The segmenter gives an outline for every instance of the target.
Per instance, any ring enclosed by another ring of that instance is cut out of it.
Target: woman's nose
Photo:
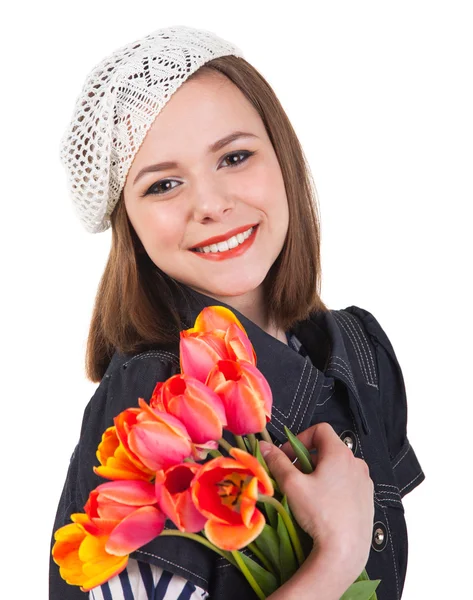
[[[200,185],[196,189],[192,199],[193,205],[193,216],[195,221],[201,221],[210,219],[216,221],[220,221],[224,216],[226,217],[233,209],[235,205],[235,201],[228,190],[223,190],[217,186],[207,185]]]

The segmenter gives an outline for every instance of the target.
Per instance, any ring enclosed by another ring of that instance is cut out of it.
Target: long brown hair
[[[320,298],[321,274],[320,247],[320,225],[317,194],[308,163],[296,134],[285,112],[271,87],[258,71],[242,58],[231,55],[214,59],[193,73],[187,81],[206,73],[222,73],[238,87],[259,113],[278,158],[285,186],[289,211],[289,226],[283,249],[269,271],[264,283],[268,321],[285,330],[309,316],[311,312],[329,310]],[[86,375],[93,383],[101,380],[115,351],[136,353],[157,345],[173,344],[179,341],[179,330],[183,328],[174,301],[175,293],[186,293],[182,287],[153,263],[144,249],[127,215],[122,191],[121,197],[111,215],[112,241],[109,257],[97,291],[88,337],[86,355]]]

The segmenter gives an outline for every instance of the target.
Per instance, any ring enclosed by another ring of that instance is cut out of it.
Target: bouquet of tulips
[[[291,513],[287,500],[272,477],[260,451],[257,434],[272,444],[266,425],[271,419],[272,392],[266,379],[256,366],[256,353],[242,325],[233,312],[219,305],[203,308],[192,328],[180,332],[180,373],[163,382],[157,382],[149,402],[139,397],[138,407],[126,409],[114,418],[114,425],[105,431],[96,453],[100,466],[94,467],[95,473],[111,481],[101,484],[91,492],[82,512],[71,514],[71,523],[57,529],[52,553],[62,578],[86,591],[100,585],[126,568],[128,555],[157,536],[176,535],[190,538],[220,554],[242,572],[259,598],[264,599],[291,577],[305,559],[313,542],[298,525]],[[379,580],[370,581],[365,570],[343,596],[343,600],[375,600]],[[310,453],[286,427],[286,433],[303,471],[309,474],[313,469]],[[223,437],[223,429],[233,433],[234,447]],[[177,529],[164,529],[166,518],[170,519]],[[247,547],[255,559],[242,552]]]

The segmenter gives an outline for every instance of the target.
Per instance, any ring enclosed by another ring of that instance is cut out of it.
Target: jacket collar
[[[266,378],[273,393],[273,407],[271,421],[266,428],[281,442],[287,441],[284,425],[296,434],[310,426],[311,419],[316,408],[327,376],[339,381],[347,388],[350,405],[354,408],[354,414],[365,433],[369,433],[369,427],[360,399],[360,395],[340,329],[331,312],[313,312],[308,319],[298,322],[293,330],[308,352],[310,358],[304,357],[279,340],[268,334],[251,320],[229,305],[182,285],[185,293],[175,298],[184,329],[193,327],[196,318],[204,307],[215,305],[223,306],[233,311],[242,324],[256,352],[258,368]]]

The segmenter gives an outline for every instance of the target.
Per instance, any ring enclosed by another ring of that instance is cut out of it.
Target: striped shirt
[[[154,565],[132,559],[129,559],[126,569],[105,583],[89,592],[89,600],[202,600],[209,597],[208,592],[179,576]]]
[[[208,592],[187,580],[160,567],[131,559],[129,559],[126,569],[102,585],[89,591],[89,600],[202,600],[210,597]],[[295,335],[291,332],[286,332],[289,347],[303,356],[308,356],[307,351]],[[325,397],[320,399],[321,402],[329,399],[333,393],[333,378],[326,377],[326,381],[323,390]]]

